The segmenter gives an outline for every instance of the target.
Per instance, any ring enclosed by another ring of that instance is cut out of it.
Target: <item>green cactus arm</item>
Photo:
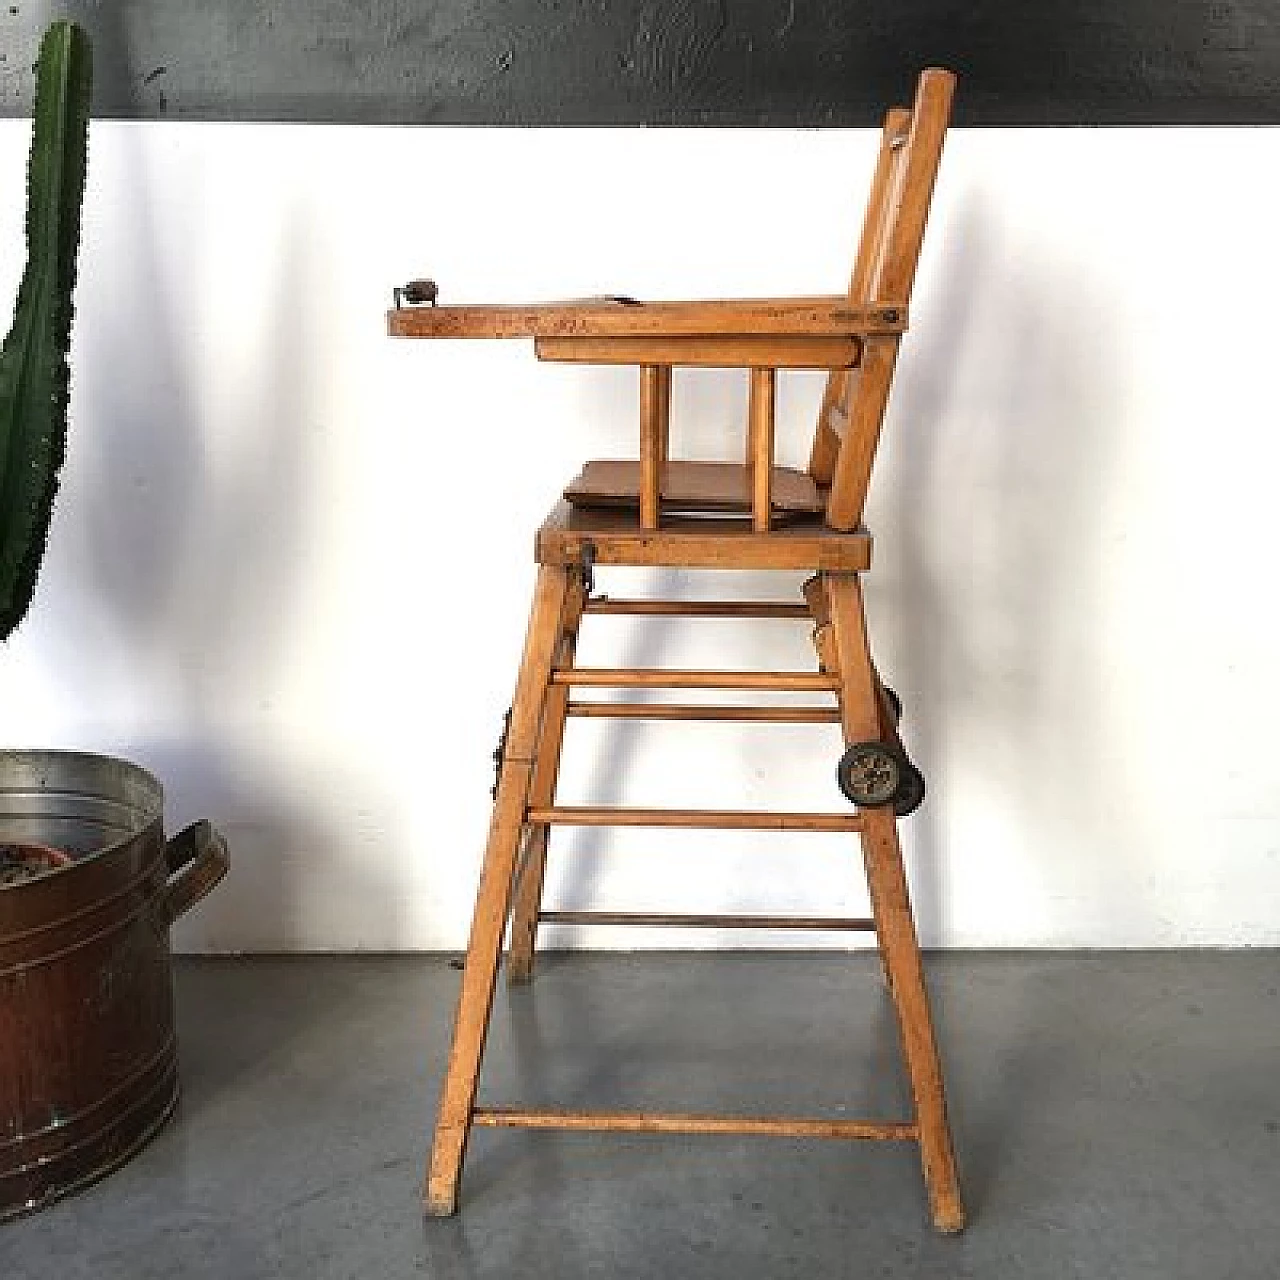
[[[0,639],[7,638],[28,611],[47,537],[59,470],[65,453],[69,383],[68,353],[86,163],[92,53],[86,33],[76,24],[62,21],[51,24],[42,41],[38,61],[31,150],[28,173],[27,261],[18,292],[12,327],[0,351]]]

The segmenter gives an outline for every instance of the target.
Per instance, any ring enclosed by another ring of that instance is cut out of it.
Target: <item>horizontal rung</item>
[[[595,614],[695,617],[700,618],[759,618],[812,620],[806,604],[780,601],[694,601],[627,599],[611,599],[607,597],[598,597],[587,602],[585,612]]]
[[[863,822],[860,814],[802,813],[786,813],[763,811],[733,811],[554,806],[528,809],[526,821],[531,824],[628,827],[676,827],[706,829],[769,830],[797,830],[821,832],[846,832],[862,830]]]
[[[813,691],[839,689],[839,681],[826,673],[816,672],[719,671],[691,670],[582,668],[557,668],[551,673],[552,684],[586,687],[625,687],[730,690]]]
[[[496,1107],[477,1107],[473,1113],[473,1123],[482,1126],[649,1133],[718,1134],[842,1139],[917,1140],[920,1132],[915,1124],[797,1117],[762,1117],[636,1112],[577,1112]]]
[[[875,924],[872,918],[800,917],[748,915],[637,913],[590,911],[540,911],[538,918],[541,922],[574,925],[598,925],[742,928],[777,930],[852,931],[875,931]]]
[[[840,712],[836,707],[740,706],[719,706],[692,704],[570,701],[567,707],[567,715],[589,718],[636,719],[691,721],[751,721],[785,723],[840,723]]]

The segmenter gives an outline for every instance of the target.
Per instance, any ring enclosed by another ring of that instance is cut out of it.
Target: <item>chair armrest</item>
[[[391,309],[387,314],[388,335],[395,337],[440,338],[515,338],[770,337],[843,338],[902,333],[907,326],[907,306],[893,303],[855,304],[843,296],[831,296],[677,302],[634,302],[616,299],[594,299],[521,305],[422,306]]]

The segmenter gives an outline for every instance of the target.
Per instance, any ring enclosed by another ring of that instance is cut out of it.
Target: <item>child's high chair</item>
[[[897,736],[897,697],[881,683],[870,654],[859,578],[870,566],[871,539],[861,520],[950,110],[954,76],[936,68],[922,73],[912,109],[894,108],[886,117],[856,262],[847,296],[647,304],[618,299],[523,306],[434,306],[435,286],[422,280],[398,291],[388,330],[403,337],[533,337],[539,359],[640,366],[640,446],[637,460],[588,462],[537,533],[534,602],[509,720],[500,749],[493,809],[425,1190],[426,1211],[437,1216],[455,1212],[465,1143],[473,1125],[669,1133],[749,1134],[916,1141],[936,1228],[956,1232],[964,1222],[934,1034],[896,825],[922,801],[924,783]],[[476,1105],[477,1082],[506,926],[510,918],[509,979],[531,978],[538,922],[857,928],[874,931],[899,1024],[914,1106],[906,1121],[636,1113],[588,1113]],[[874,916],[866,920],[545,911],[540,907],[549,832],[555,825],[714,828],[857,832]],[[839,722],[846,745],[837,782],[857,810],[828,813],[558,807],[554,796],[566,718],[576,715],[643,718]],[[584,614],[811,619],[819,669],[813,672],[595,669],[574,666],[576,636]],[[746,457],[741,465],[673,460],[667,455],[671,378],[674,366],[744,367],[750,372]],[[617,600],[592,595],[593,569],[613,566],[812,571],[800,602]],[[777,369],[830,370],[807,473],[774,465],[774,400]],[[834,695],[834,705],[798,707],[574,702],[570,691],[585,687],[691,690],[807,691]]]

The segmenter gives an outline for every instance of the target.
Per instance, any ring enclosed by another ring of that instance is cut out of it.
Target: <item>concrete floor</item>
[[[130,1164],[97,1186],[38,1215],[0,1228],[2,1280],[305,1277],[663,1277],[916,1277],[1267,1280],[1280,1276],[1280,952],[1222,954],[949,954],[929,962],[971,1224],[961,1238],[939,1238],[928,1228],[914,1145],[478,1131],[473,1138],[458,1218],[423,1223],[416,1193],[459,975],[441,958],[261,959],[180,963],[177,982],[185,1093],[177,1119]],[[873,956],[723,954],[549,956],[536,986],[499,997],[482,1091],[488,1101],[904,1115],[894,1033]]]

